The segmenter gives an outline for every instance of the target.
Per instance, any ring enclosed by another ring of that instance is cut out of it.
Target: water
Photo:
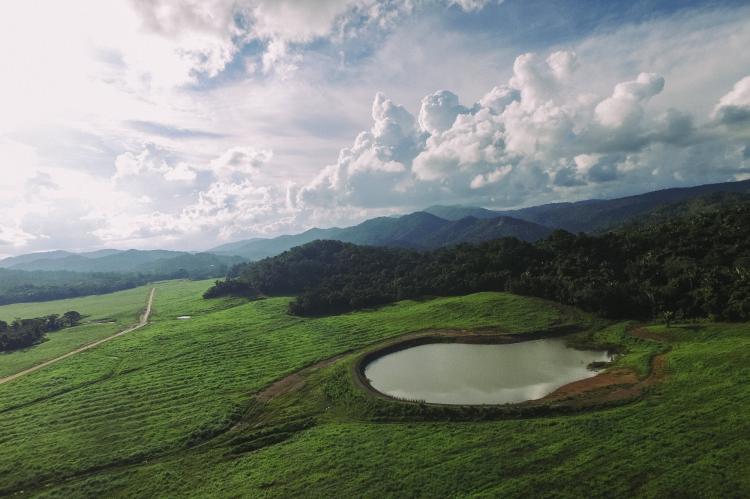
[[[398,398],[448,404],[494,404],[513,403],[541,398],[568,383],[597,375],[586,367],[592,362],[611,360],[606,352],[577,350],[566,346],[563,339],[553,338],[507,344],[483,344],[437,343],[417,346],[389,354],[375,360],[366,366],[365,374],[373,388],[382,393]]]

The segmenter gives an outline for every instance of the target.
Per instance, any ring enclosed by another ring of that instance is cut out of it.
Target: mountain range
[[[490,219],[500,216],[511,217],[552,228],[565,230],[571,232],[602,232],[630,222],[668,206],[718,193],[750,193],[750,180],[743,181],[709,184],[686,188],[673,188],[649,192],[643,194],[607,200],[597,199],[573,202],[547,204],[514,210],[495,211],[482,208],[455,206],[433,206],[424,211],[449,220],[458,220],[468,216],[484,219]]]
[[[464,217],[458,220],[448,220],[426,212],[421,211],[398,217],[380,217],[368,220],[355,226],[346,228],[312,229],[297,235],[287,235],[269,239],[255,239],[216,247],[209,251],[213,253],[238,255],[251,260],[255,260],[275,255],[292,248],[315,240],[328,239],[363,245],[400,247],[418,249],[432,249],[464,242],[477,242],[505,237],[514,237],[528,241],[533,241],[547,236],[552,230],[537,224],[509,217],[500,216],[489,218]]]
[[[161,276],[208,277],[216,277],[222,275],[231,266],[243,260],[236,256],[161,250],[122,250],[106,249],[91,252],[79,253],[64,251],[41,252],[17,256],[0,260],[0,268],[29,271],[65,271],[95,273],[137,273]]]
[[[695,187],[666,189],[643,194],[608,200],[592,200],[548,204],[513,210],[496,211],[478,207],[460,206],[433,206],[421,211],[398,217],[382,217],[368,220],[354,227],[322,229],[315,228],[299,234],[266,239],[257,238],[225,244],[209,250],[213,253],[238,255],[252,261],[275,255],[299,245],[319,239],[330,239],[357,244],[381,246],[393,246],[417,249],[431,249],[466,242],[478,242],[505,237],[514,237],[530,242],[546,237],[554,228],[574,232],[602,232],[641,219],[666,207],[720,193],[750,193],[750,180],[742,181],[703,185]]]
[[[83,253],[53,251],[21,255],[0,260],[0,268],[31,271],[128,272],[160,275],[183,274],[193,277],[212,277],[220,275],[223,270],[243,260],[257,260],[276,255],[292,248],[315,240],[328,239],[363,245],[388,246],[425,250],[467,242],[473,243],[505,237],[512,237],[531,242],[544,238],[557,228],[572,232],[602,232],[664,212],[668,206],[673,211],[683,210],[682,204],[721,193],[750,194],[750,180],[681,188],[673,188],[610,200],[596,199],[576,202],[554,203],[512,210],[496,210],[467,206],[436,206],[398,217],[380,217],[367,220],[355,226],[340,228],[314,228],[301,233],[270,238],[256,238],[228,243],[201,253],[159,250],[126,250],[106,249]]]

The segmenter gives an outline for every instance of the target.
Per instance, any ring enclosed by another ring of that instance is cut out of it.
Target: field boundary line
[[[121,336],[139,329],[147,325],[152,310],[153,300],[156,289],[154,286],[150,291],[146,307],[144,311],[141,315],[138,323],[112,335],[80,347],[58,357],[48,360],[37,365],[14,374],[0,379],[0,385],[17,379],[74,355],[93,348]]]

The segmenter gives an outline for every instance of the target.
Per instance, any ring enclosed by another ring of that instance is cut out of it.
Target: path
[[[117,333],[76,349],[65,354],[42,363],[4,378],[0,378],[0,385],[12,381],[62,360],[71,356],[95,347],[116,338],[141,328],[148,324],[148,320],[151,313],[153,300],[156,288],[152,288],[150,292],[146,308],[142,315],[141,315],[137,324]]]

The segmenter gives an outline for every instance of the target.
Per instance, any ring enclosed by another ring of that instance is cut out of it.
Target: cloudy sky
[[[745,1],[624,1],[586,2],[559,0],[117,0],[3,0],[0,11],[0,256],[49,249],[85,250],[106,247],[204,249],[233,240],[298,232],[313,226],[349,225],[373,216],[407,212],[434,204],[465,204],[499,208],[525,206],[554,201],[612,197],[662,188],[750,178],[750,8]]]

